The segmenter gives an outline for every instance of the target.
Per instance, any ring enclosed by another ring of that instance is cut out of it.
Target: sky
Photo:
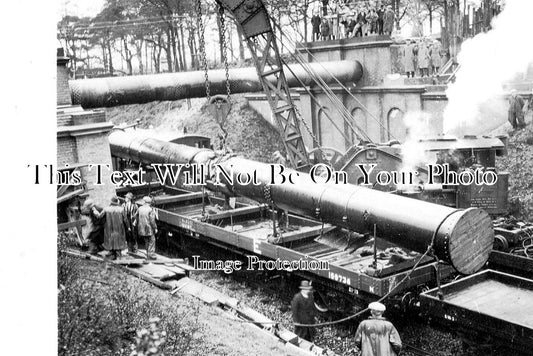
[[[66,14],[71,15],[82,17],[89,16],[91,17],[96,15],[102,8],[104,4],[104,0],[57,0],[59,4],[57,13],[57,17],[58,21]]]

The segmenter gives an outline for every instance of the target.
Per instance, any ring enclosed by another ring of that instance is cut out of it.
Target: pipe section
[[[494,238],[491,218],[483,209],[473,208],[461,210],[350,184],[317,184],[312,181],[310,175],[285,168],[285,177],[292,173],[292,183],[271,184],[272,172],[276,173],[278,167],[237,157],[219,157],[211,150],[195,148],[152,139],[133,137],[124,132],[114,132],[109,137],[112,155],[148,164],[153,163],[185,163],[208,164],[219,163],[223,169],[231,175],[232,180],[224,179],[225,187],[219,191],[247,197],[263,203],[273,203],[279,207],[361,233],[371,232],[375,223],[379,237],[423,254],[431,244],[436,257],[449,263],[459,272],[465,274],[475,273],[487,262]],[[238,184],[236,176],[255,173],[258,184]],[[280,182],[280,175],[275,175]]]
[[[80,105],[85,108],[108,107],[129,104],[137,104],[155,101],[176,100],[194,97],[205,97],[205,74],[203,71],[184,72],[148,75],[101,78],[69,81],[73,105]],[[336,84],[335,78],[344,83],[349,82],[357,82],[362,77],[363,69],[360,62],[344,60],[330,62],[309,64],[317,74],[328,84]],[[255,67],[229,69],[231,92],[236,93],[261,92],[263,88]],[[287,82],[290,87],[300,87],[299,79],[307,86],[315,85],[315,80],[299,65],[289,65],[297,78],[292,75],[289,70],[285,70]],[[210,84],[211,95],[226,94],[226,78],[224,70],[212,70],[208,72]]]

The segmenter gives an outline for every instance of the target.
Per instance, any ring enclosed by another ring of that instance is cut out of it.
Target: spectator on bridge
[[[321,28],[321,32],[322,40],[329,40],[330,38],[330,28],[328,20],[325,18],[322,19]]]
[[[315,13],[311,18],[312,30],[313,41],[319,40],[320,38],[320,26],[321,20],[319,16]]]
[[[425,75],[429,75],[428,66],[429,68],[429,51],[427,45],[427,44],[423,39],[419,41],[418,45],[417,62],[421,77],[424,77]]]
[[[137,210],[137,214],[136,218],[138,229],[138,233],[139,237],[145,241],[146,249],[146,255],[148,260],[152,260],[156,259],[155,254],[155,246],[156,240],[155,236],[158,232],[158,231],[155,219],[155,212],[151,205],[152,203],[152,199],[146,195],[143,199],[143,205]]]
[[[125,196],[125,202],[123,206],[125,218],[126,230],[126,241],[128,245],[128,250],[133,253],[137,252],[138,245],[137,241],[136,230],[135,228],[136,224],[135,217],[138,209],[136,204],[132,200],[134,195],[129,191]]]
[[[440,68],[442,64],[442,47],[440,41],[436,40],[435,40],[432,45],[430,50],[431,54],[431,69],[432,75],[437,75]]]
[[[384,14],[383,21],[384,25],[383,26],[384,30],[383,31],[385,35],[391,35],[393,30],[395,15],[391,5],[387,6],[387,9]]]
[[[403,55],[404,59],[404,69],[408,78],[413,77],[414,79],[415,69],[415,60],[414,47],[410,40],[406,40],[406,44],[404,47]]]
[[[125,236],[125,216],[123,208],[120,205],[119,199],[115,196],[111,200],[110,205],[100,212],[93,206],[92,210],[94,214],[100,218],[105,218],[104,233],[104,243],[103,245],[106,250],[110,251],[111,255],[111,259],[115,260],[121,257],[121,251],[127,248]]]
[[[377,34],[378,32],[378,15],[375,10],[375,9],[372,8],[368,16],[369,28],[369,34]]]
[[[377,21],[378,31],[377,30],[378,35],[383,35],[384,31],[384,17],[385,9],[383,3],[377,11],[378,19]]]
[[[361,351],[361,356],[392,356],[396,355],[401,351],[402,343],[399,334],[393,324],[387,320],[382,316],[386,308],[382,303],[374,302],[368,305],[372,315],[368,319],[361,322],[358,327],[355,336],[355,340],[356,344]]]
[[[354,35],[355,28],[357,24],[356,23],[355,17],[351,17],[351,18],[348,24],[347,29],[346,37],[349,38],[349,37],[353,37]]]
[[[294,295],[291,303],[291,307],[294,323],[303,324],[315,324],[315,317],[317,313],[317,309],[315,305],[313,294],[313,288],[310,281],[302,280],[300,286],[300,292]],[[295,325],[294,331],[296,335],[308,341],[313,342],[315,331],[314,327],[303,326]]]
[[[356,23],[355,33],[354,35],[355,37],[359,36],[362,37],[363,35],[363,26],[365,25],[366,21],[366,15],[362,8],[361,7],[358,11]]]
[[[523,108],[524,110],[524,102],[522,98],[518,95],[516,89],[512,89],[510,94],[509,101],[508,120],[511,124],[514,129],[521,129],[525,128],[524,115]]]
[[[99,214],[103,210],[99,207],[97,207],[92,199],[87,199],[84,203],[81,209],[81,214],[88,216],[89,220],[87,225],[88,229],[87,238],[89,248],[87,253],[96,255],[99,252],[103,250],[104,236],[104,220],[99,217]],[[97,214],[93,210],[93,208],[99,213]]]

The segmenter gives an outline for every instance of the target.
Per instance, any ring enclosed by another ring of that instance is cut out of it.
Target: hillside
[[[205,106],[206,98],[190,99],[190,105],[184,100],[161,102],[154,102],[143,104],[125,105],[107,109],[107,119],[117,125],[123,123],[131,124],[140,119],[140,127],[146,129],[150,128],[157,132],[175,132],[177,136],[181,135],[185,127],[188,134],[197,134],[209,137],[215,148],[219,148],[220,142],[218,135],[221,132],[217,123],[207,111]],[[244,157],[264,162],[272,162],[272,154],[276,151],[285,152],[284,146],[277,130],[250,107],[243,95],[232,95],[233,107],[225,125],[228,132],[227,145],[235,153]]]
[[[497,159],[497,169],[503,171],[507,171],[510,173],[509,184],[509,196],[511,210],[511,214],[518,218],[528,221],[533,221],[533,125],[530,121],[526,129],[511,133],[508,144],[508,152],[506,156]]]

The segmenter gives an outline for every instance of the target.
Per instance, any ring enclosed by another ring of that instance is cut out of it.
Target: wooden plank
[[[58,231],[60,231],[71,228],[76,227],[77,229],[78,225],[80,227],[86,225],[86,222],[87,221],[79,219],[81,220],[78,220],[70,222],[58,224]]]
[[[208,220],[210,221],[222,219],[227,218],[231,216],[235,217],[238,216],[252,213],[259,212],[266,207],[264,204],[263,205],[255,206],[247,206],[220,212],[221,213],[209,214],[208,216]]]
[[[186,201],[189,200],[201,199],[203,194],[202,192],[195,192],[193,193],[183,194],[171,196],[167,196],[159,197],[158,196],[154,197],[154,205],[160,205],[173,203]]]
[[[170,264],[168,263],[175,265],[183,264],[184,260],[185,259],[166,259],[152,260],[148,260],[145,258],[134,258],[128,259],[124,258],[119,260],[113,261],[117,264],[124,265],[136,265],[149,264],[147,263],[159,265]]]
[[[489,256],[489,265],[492,265],[504,267],[526,272],[530,275],[533,275],[533,259],[502,252],[493,250]]]
[[[81,188],[57,198],[57,204],[59,204],[69,200],[79,195],[84,193],[86,191],[85,188]]]
[[[123,266],[119,265],[117,265],[118,267],[122,269],[128,273],[133,275],[141,279],[157,286],[163,289],[168,290],[172,289],[172,285],[168,284],[150,276],[140,271]]]
[[[302,228],[303,231],[297,231],[289,233],[285,233],[279,243],[284,243],[298,240],[302,240],[311,237],[320,235],[321,227],[315,227],[311,228]],[[325,226],[323,230],[323,234],[329,232],[335,229],[336,227],[329,225],[327,227]]]

